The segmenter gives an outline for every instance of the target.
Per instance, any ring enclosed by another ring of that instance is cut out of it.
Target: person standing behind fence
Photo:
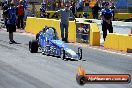
[[[58,1],[58,7],[57,5],[58,9],[61,9],[61,0]]]
[[[112,5],[109,7],[112,9],[113,15],[113,20],[115,20],[115,10],[116,8],[113,2]]]
[[[103,1],[102,3],[102,7],[100,8],[104,9],[105,7],[105,5],[106,1]]]
[[[94,19],[98,19],[98,15],[100,15],[98,13],[100,9],[101,11],[101,9],[98,5],[98,3],[96,3],[92,9],[92,14]]]
[[[112,19],[113,13],[111,9],[109,7],[109,2],[106,2],[104,6],[104,9],[102,9],[101,14],[102,23],[102,27],[104,42],[107,35],[107,31],[108,29],[109,33],[113,33]]]
[[[22,2],[24,9],[26,9],[28,5],[27,2],[27,0],[23,0]]]
[[[3,15],[4,23],[6,27],[7,30],[7,11],[9,7],[10,6],[6,3],[5,2],[2,8],[3,8]]]
[[[45,14],[46,8],[46,3],[41,3],[40,12],[40,16],[41,18],[45,18],[46,16],[46,12]]]
[[[75,17],[76,17],[76,12],[77,14],[76,8],[76,4],[77,3],[73,2],[71,7],[70,8],[70,9]]]
[[[73,14],[69,8],[69,6],[70,5],[66,4],[64,9],[59,9],[61,10],[56,11],[56,13],[61,15],[60,27],[61,31],[61,35],[62,41],[68,42],[68,30],[69,22],[69,18],[71,15],[74,20],[75,18]],[[65,38],[64,35],[64,28],[65,30]]]
[[[23,2],[21,1],[19,1],[19,5],[17,7],[17,19],[18,17],[17,21],[17,25],[18,29],[21,29],[19,28],[24,29],[24,12],[25,14],[24,9]]]
[[[12,3],[11,2],[9,9],[7,11],[7,29],[9,33],[9,44],[17,43],[14,41],[13,35],[13,32],[16,32],[16,9],[14,4]]]
[[[83,10],[87,12],[89,10],[89,6],[90,0],[84,0],[85,10]]]

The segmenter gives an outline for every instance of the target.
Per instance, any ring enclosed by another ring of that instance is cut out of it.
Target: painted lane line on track
[[[70,43],[72,44],[70,45],[77,45],[75,46],[85,47],[96,50],[103,52],[107,52],[108,53],[120,55],[130,57],[132,57],[132,53],[131,55],[129,55],[125,52],[117,51],[113,50],[113,51],[108,49],[104,49],[106,48],[100,46],[98,47],[93,47],[88,45],[82,44],[75,43],[77,44]]]
[[[95,50],[99,50],[100,51],[109,53],[114,54],[121,55],[125,56],[132,57],[132,55],[128,55],[127,53],[123,53],[118,51],[117,52],[113,51],[115,52],[112,51],[100,49],[92,47],[88,47]]]

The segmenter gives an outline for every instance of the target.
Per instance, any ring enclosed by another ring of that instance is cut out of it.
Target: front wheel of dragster
[[[46,47],[44,47],[46,46],[42,47],[41,51],[42,49],[42,55],[46,55]]]
[[[83,59],[82,58],[82,48],[80,47],[78,48],[78,52],[79,60]]]
[[[61,48],[60,53],[61,53],[60,56],[63,61],[65,58],[65,52],[64,48]]]
[[[45,55],[48,55],[46,56],[50,55],[50,46],[45,46]]]
[[[29,51],[32,53],[37,53],[38,51],[38,41],[36,40],[31,40],[33,41],[29,41]]]

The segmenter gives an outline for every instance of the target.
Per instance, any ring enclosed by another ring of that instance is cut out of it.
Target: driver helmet
[[[48,38],[53,38],[55,35],[54,30],[52,28],[48,28],[46,31],[46,34]]]

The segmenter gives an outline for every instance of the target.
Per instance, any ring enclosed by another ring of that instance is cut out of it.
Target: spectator
[[[102,4],[102,9],[106,8],[105,7],[105,3],[107,2],[103,1]]]
[[[72,3],[72,5],[70,9],[75,17],[76,17],[76,7],[75,3],[76,2]]]
[[[1,2],[2,10],[4,6],[4,5],[9,3],[6,2],[8,1],[3,1],[5,2]]]
[[[112,6],[112,0],[109,1],[109,6]]]
[[[70,5],[66,4],[64,9],[59,9],[61,10],[56,11],[56,13],[61,15],[61,19],[60,24],[61,33],[62,41],[68,42],[68,29],[69,21],[69,17],[72,16],[74,20],[75,18],[70,9],[69,10],[69,6]],[[64,35],[64,28],[65,30],[65,38]]]
[[[58,9],[61,9],[61,0],[58,1],[58,7],[57,5]]]
[[[113,33],[112,19],[112,13],[113,13],[111,9],[109,8],[109,4],[107,1],[104,6],[104,10],[103,8],[101,12],[102,23],[102,27],[104,42],[107,35],[107,31],[108,29],[109,33]]]
[[[32,16],[32,12],[31,11],[30,6],[27,6],[25,10],[24,18],[25,22],[28,16]]]
[[[78,0],[76,3],[76,8],[78,11],[79,6],[80,8],[79,2]]]
[[[77,5],[77,9],[78,13],[80,10],[82,13],[84,6],[84,2],[82,1],[78,2],[76,3],[78,3]]]
[[[113,20],[115,20],[115,10],[116,8],[113,2],[112,5],[109,7],[112,9],[113,15]]]
[[[89,15],[88,13],[83,13],[83,18],[87,19]]]
[[[26,9],[28,5],[27,6],[27,1],[25,0],[23,0],[22,4],[24,8],[25,9]]]
[[[25,11],[24,10],[24,6],[22,4],[24,3],[21,1],[19,1],[19,5],[17,7],[17,14],[18,18],[17,21],[17,25],[18,29],[21,29],[19,28],[24,29],[24,15]]]
[[[98,3],[96,3],[92,9],[92,14],[94,19],[98,19],[98,13],[100,9],[101,11],[101,9],[98,5]]]
[[[46,16],[45,10],[46,12],[46,3],[41,3],[40,12],[40,17],[42,18],[46,17],[45,14]]]
[[[85,9],[83,10],[87,12],[89,8],[89,6],[90,0],[84,0]]]
[[[16,9],[13,3],[11,3],[9,9],[7,11],[7,19],[8,17],[7,22],[7,29],[9,33],[9,41],[10,39],[9,44],[11,44],[16,43],[13,38],[13,32],[16,32]]]
[[[53,1],[52,4],[52,10],[55,11],[56,5],[55,1]]]
[[[4,3],[3,8],[3,15],[4,23],[7,29],[7,11],[9,7],[10,6],[6,3]]]

